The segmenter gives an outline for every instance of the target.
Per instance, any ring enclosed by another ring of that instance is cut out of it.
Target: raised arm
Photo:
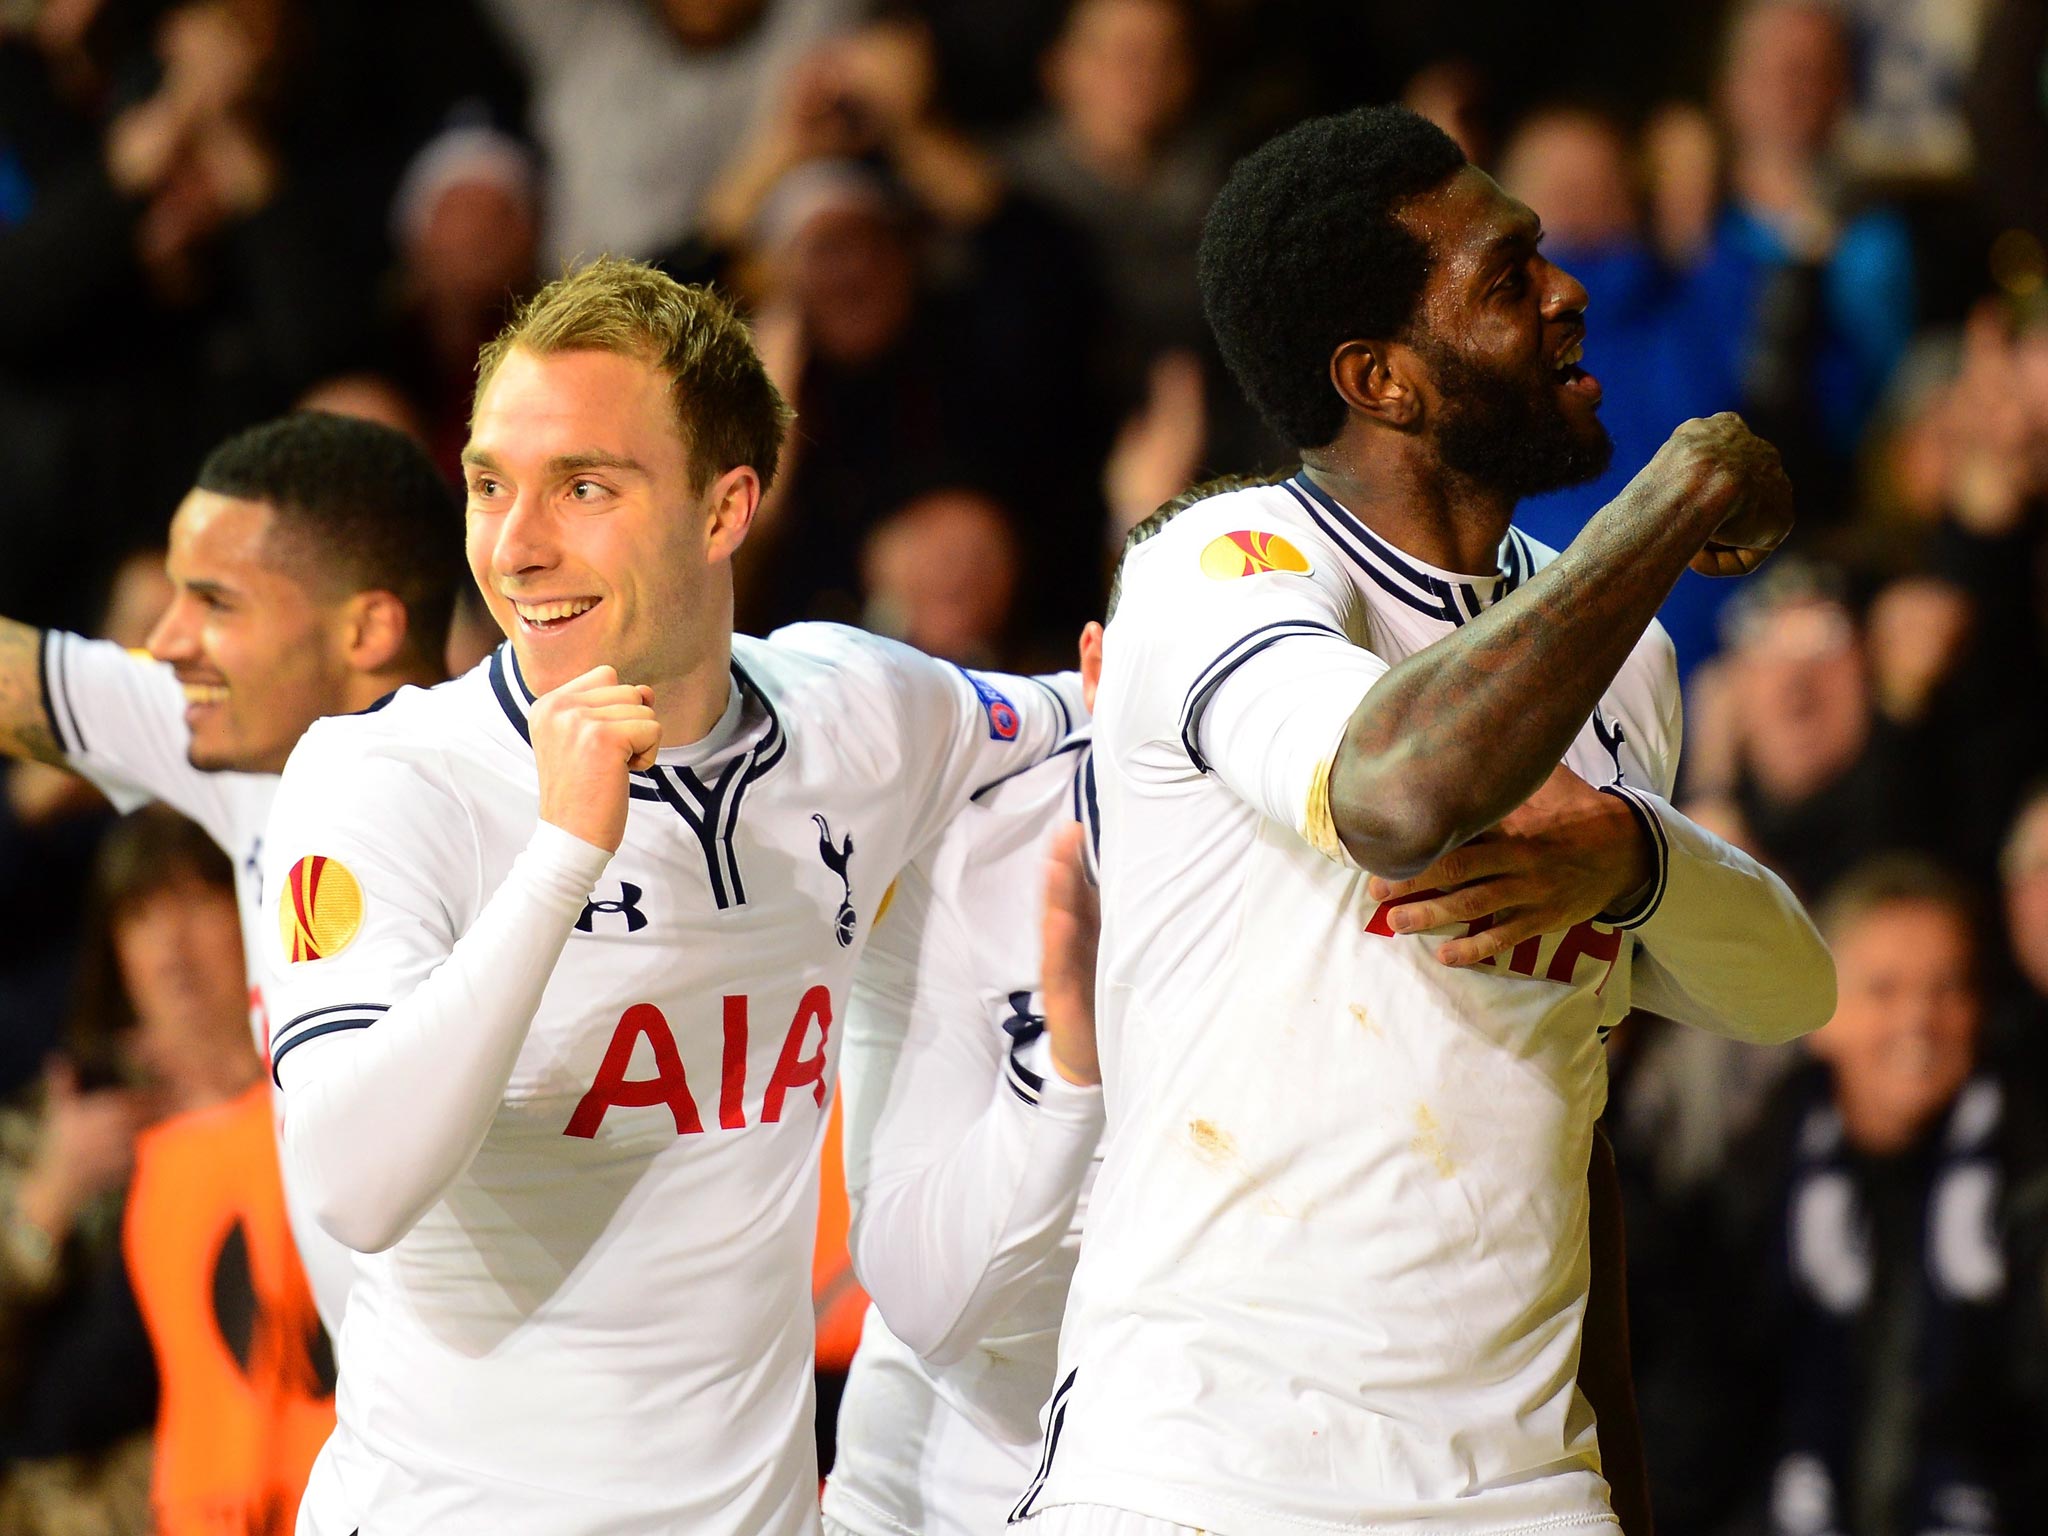
[[[1367,692],[1351,716],[1329,772],[1329,811],[1338,837],[1358,864],[1381,875],[1404,879],[1497,822],[1531,796],[1556,766],[1688,563],[1711,575],[1739,575],[1758,564],[1791,528],[1791,492],[1774,449],[1727,413],[1683,424],[1616,500],[1596,515],[1570,547],[1509,598],[1392,669]]]
[[[905,871],[888,915],[863,957],[848,1022],[841,1083],[847,1096],[846,1157],[852,1214],[849,1242],[859,1277],[894,1334],[922,1356],[940,1366],[963,1356],[984,1337],[1066,1237],[1102,1126],[1102,1099],[1094,1063],[1092,990],[1095,942],[1093,895],[1079,874],[1078,825],[1056,841],[1047,875],[1041,990],[1054,1071],[1031,1075],[1010,1055],[977,1000],[966,933],[919,865]],[[1029,1421],[1008,1427],[1019,1441],[1036,1432]]]
[[[0,754],[60,765],[64,762],[62,749],[49,719],[40,673],[43,631],[16,621],[0,618]]]

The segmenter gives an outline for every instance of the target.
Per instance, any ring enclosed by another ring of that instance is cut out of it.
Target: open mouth
[[[1597,404],[1602,393],[1598,379],[1583,368],[1583,341],[1574,341],[1560,355],[1552,370],[1554,381],[1563,389],[1571,393],[1587,397]]]
[[[544,634],[557,633],[569,627],[599,604],[599,598],[582,597],[535,603],[514,601],[513,607],[523,627],[531,633]]]
[[[230,692],[226,685],[181,680],[180,686],[188,708],[218,705],[226,702]]]

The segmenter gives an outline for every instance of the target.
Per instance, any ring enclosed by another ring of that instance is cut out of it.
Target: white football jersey
[[[124,814],[154,800],[170,806],[203,828],[233,863],[247,970],[251,1027],[258,1050],[267,1057],[270,1043],[263,936],[275,928],[275,915],[263,902],[261,863],[263,837],[280,781],[276,774],[202,771],[190,764],[183,692],[170,666],[110,642],[54,630],[45,632],[40,659],[45,709],[71,768],[94,784]],[[302,1212],[286,1191],[291,1227],[322,1319],[331,1336],[338,1333],[356,1257]]]
[[[1533,939],[1477,969],[1446,969],[1433,951],[1467,927],[1397,936],[1334,835],[1327,777],[1350,715],[1376,678],[1511,593],[1553,555],[1516,531],[1500,546],[1498,576],[1478,579],[1432,569],[1389,546],[1305,477],[1199,502],[1126,557],[1120,607],[1108,632],[1095,728],[1105,898],[1097,1009],[1109,1128],[1066,1321],[1041,1468],[1016,1517],[1061,1504],[1100,1504],[1243,1536],[1298,1536],[1305,1531],[1590,1529],[1612,1524],[1591,1413],[1575,1382],[1589,1270],[1586,1234],[1589,1140],[1606,1092],[1602,1034],[1635,1003],[1741,1033],[1745,1008],[1779,1009],[1748,964],[1777,943],[1802,1010],[1832,988],[1824,952],[1781,882],[1669,811],[1681,713],[1670,641],[1653,625],[1564,759],[1586,781],[1623,792],[1651,832],[1659,873],[1637,911]],[[1689,991],[1652,963],[1668,936],[1675,969],[1693,978],[1740,961],[1725,992]],[[1688,940],[1689,927],[1735,926],[1719,955]],[[1677,896],[1681,844],[1691,896]]]
[[[712,733],[632,776],[626,834],[568,936],[481,1145],[467,1167],[390,1249],[362,1258],[341,1341],[339,1422],[301,1506],[301,1531],[545,1533],[795,1533],[817,1528],[809,1277],[821,1146],[852,973],[883,895],[905,861],[983,786],[1049,753],[1071,726],[1066,699],[1038,680],[971,674],[856,630],[803,624],[764,640],[735,637],[729,707]],[[266,845],[275,962],[273,1056],[291,1080],[350,1070],[349,1032],[372,1029],[443,964],[537,830],[537,780],[526,720],[532,702],[508,645],[466,676],[434,690],[402,690],[381,712],[320,723],[293,754]]]
[[[1093,827],[1092,763],[1087,736],[1078,732],[1053,757],[990,788],[958,815],[940,840],[907,867],[856,975],[842,1062],[852,1255],[871,1305],[839,1410],[836,1459],[823,1502],[826,1517],[860,1536],[979,1536],[999,1529],[1037,1466],[1040,1410],[1054,1383],[1059,1328],[1079,1243],[1087,1186],[1099,1158],[1101,1089],[1071,1086],[1052,1068],[1039,987],[1047,840],[1058,826],[1077,820]]]

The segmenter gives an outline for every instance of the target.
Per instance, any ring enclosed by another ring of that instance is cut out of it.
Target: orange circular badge
[[[1201,571],[1212,579],[1225,580],[1276,571],[1306,575],[1311,569],[1308,559],[1293,545],[1278,534],[1241,530],[1223,535],[1211,541],[1203,550],[1200,560]]]
[[[314,855],[301,858],[291,866],[280,901],[280,929],[286,960],[293,963],[333,957],[347,947],[359,933],[364,915],[364,896],[358,880],[344,864],[330,857]]]

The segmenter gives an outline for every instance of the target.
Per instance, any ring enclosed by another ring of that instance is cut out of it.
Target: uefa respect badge
[[[1219,536],[1203,548],[1199,565],[1205,575],[1216,580],[1226,580],[1273,572],[1309,574],[1311,567],[1307,557],[1284,537],[1274,533],[1240,530]]]
[[[290,868],[279,903],[281,940],[289,964],[332,957],[346,948],[361,930],[365,904],[361,885],[345,864],[328,856],[310,855],[297,860]]]

